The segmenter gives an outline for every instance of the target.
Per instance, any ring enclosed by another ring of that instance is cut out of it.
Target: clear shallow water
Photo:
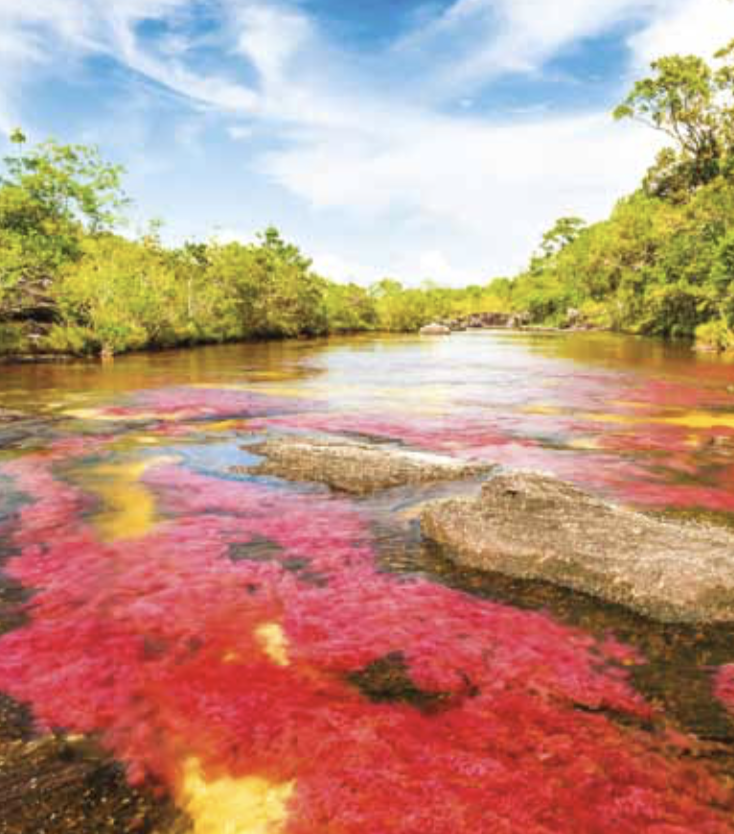
[[[599,335],[468,333],[437,340],[406,337],[227,347],[129,357],[107,364],[0,368],[0,405],[36,414],[35,425],[6,427],[0,458],[0,551],[5,574],[0,621],[0,690],[31,709],[37,728],[92,735],[122,764],[131,783],[159,787],[187,816],[183,822],[199,834],[267,832],[671,832],[733,830],[731,686],[727,665],[734,657],[730,633],[663,628],[574,594],[454,569],[446,555],[422,542],[416,520],[421,503],[433,497],[478,489],[476,483],[396,490],[357,500],[324,489],[233,473],[252,461],[246,443],[269,430],[352,434],[506,465],[547,469],[608,497],[649,510],[701,515],[730,524],[734,509],[734,365],[656,342]],[[115,830],[134,830],[121,817]]]

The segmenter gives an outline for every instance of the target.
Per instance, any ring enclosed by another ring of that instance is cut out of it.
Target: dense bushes
[[[561,220],[544,238],[540,253],[533,258],[528,269],[511,283],[512,307],[529,311],[534,320],[557,325],[567,319],[569,307],[579,311],[589,323],[624,331],[671,337],[697,337],[702,344],[721,350],[734,344],[734,67],[731,46],[719,53],[715,70],[698,58],[673,56],[654,63],[652,76],[637,83],[615,114],[618,118],[632,117],[647,123],[675,140],[676,146],[662,151],[637,192],[619,202],[609,219],[586,228],[574,218]]]
[[[724,333],[734,325],[734,180],[719,177],[698,189],[686,204],[675,204],[640,192],[619,202],[610,219],[581,230],[576,238],[555,254],[534,258],[529,269],[512,282],[511,297],[513,307],[529,311],[535,321],[556,324],[565,321],[569,308],[579,309],[587,322],[627,332],[673,337],[704,337],[712,332]],[[717,346],[728,341],[717,337]]]
[[[0,352],[50,352],[109,355],[142,348],[250,339],[313,336],[369,330],[412,331],[439,316],[453,316],[495,308],[497,302],[482,287],[447,291],[433,286],[405,290],[397,281],[385,280],[368,289],[352,284],[336,284],[317,275],[308,259],[270,227],[253,244],[189,243],[176,249],[164,248],[155,229],[136,241],[119,235],[120,211],[127,202],[120,188],[120,169],[103,163],[94,149],[48,142],[26,152],[24,136],[18,132],[13,137],[18,152],[5,160],[5,174],[0,180]]]

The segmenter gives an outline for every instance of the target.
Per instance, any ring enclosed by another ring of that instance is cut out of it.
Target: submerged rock
[[[281,437],[245,447],[247,451],[265,457],[266,461],[247,471],[257,474],[266,474],[293,480],[315,481],[343,491],[359,494],[409,484],[464,479],[491,471],[492,466],[468,462],[443,456],[357,442],[343,438]]]
[[[112,834],[129,834],[135,832],[154,834],[189,834],[193,830],[187,816],[175,809],[171,801],[148,790],[132,788],[128,784],[124,767],[111,759],[92,741],[82,736],[47,735],[34,737],[30,731],[9,732],[4,721],[8,699],[0,696],[0,795],[3,799],[0,809],[0,833],[9,834],[96,834],[103,831]]]
[[[529,472],[504,472],[485,482],[479,497],[450,499],[429,504],[421,514],[424,535],[450,548],[455,561],[464,566],[493,571],[524,579],[543,580],[625,606],[651,618],[666,622],[734,622],[734,535],[725,530],[708,526],[662,521],[600,500],[551,476]]]
[[[450,335],[452,332],[451,328],[445,325],[437,323],[432,323],[425,326],[420,329],[420,335]]]

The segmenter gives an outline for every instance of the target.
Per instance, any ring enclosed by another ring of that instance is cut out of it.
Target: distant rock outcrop
[[[543,580],[625,606],[651,618],[666,622],[717,623],[734,622],[734,534],[717,527],[658,520],[602,501],[553,477],[537,473],[503,472],[485,482],[479,497],[451,499],[428,504],[421,515],[424,535],[450,548],[450,555],[458,564],[526,579]]]
[[[425,326],[420,329],[420,335],[450,335],[452,331],[451,328],[445,325],[437,323],[432,323]]]

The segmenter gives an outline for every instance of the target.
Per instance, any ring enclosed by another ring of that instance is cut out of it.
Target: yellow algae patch
[[[250,776],[238,779],[227,777],[209,781],[204,778],[200,762],[196,759],[190,759],[185,763],[184,778],[179,801],[192,819],[194,834],[278,834],[283,830],[288,814],[287,804],[295,788],[295,782],[275,783],[256,776]]]
[[[62,412],[65,416],[85,420],[93,420],[103,422],[129,422],[160,421],[169,422],[180,421],[196,413],[193,410],[189,412],[179,411],[173,413],[159,412],[137,412],[133,414],[126,414],[122,415],[105,413],[105,409],[91,408],[81,408],[79,409],[68,409]]]
[[[105,414],[103,409],[91,408],[79,408],[77,409],[67,409],[63,412],[65,416],[71,417],[84,420],[115,421],[122,419],[121,417],[113,415]]]
[[[645,409],[649,410],[651,406],[649,402],[639,401],[615,400],[611,403],[615,406],[622,408],[635,409],[640,410]]]
[[[630,425],[645,424],[671,425],[694,429],[706,429],[718,427],[734,428],[734,414],[703,411],[688,411],[673,416],[631,415],[608,413],[585,413],[578,416],[591,421],[614,423]]]
[[[241,657],[239,653],[235,651],[227,651],[222,657],[222,662],[226,664],[234,664],[240,661]]]
[[[642,408],[651,406],[640,403],[625,403],[619,402],[618,404],[635,410],[639,413],[631,414],[608,412],[582,412],[574,413],[564,409],[552,406],[534,405],[522,409],[523,413],[545,415],[552,415],[573,414],[577,418],[594,422],[611,423],[626,425],[648,424],[671,425],[697,429],[706,429],[718,427],[734,428],[734,413],[695,410],[679,412],[668,416],[659,414],[639,414]]]
[[[583,419],[595,422],[610,423],[627,425],[663,423],[667,422],[667,418],[663,418],[641,415],[639,416],[613,413],[589,412],[585,413],[580,413],[578,416]]]
[[[278,623],[271,622],[262,624],[256,628],[254,633],[257,640],[266,655],[277,665],[285,667],[290,665],[288,654],[288,643],[282,627]],[[225,664],[237,664],[243,661],[242,655],[234,650],[228,650],[222,656],[221,661]]]
[[[206,433],[215,432],[224,432],[241,428],[246,424],[246,420],[242,418],[235,419],[231,419],[214,422],[209,422],[201,426],[194,426],[202,432]]]
[[[537,415],[544,415],[555,416],[567,414],[570,412],[566,409],[556,406],[537,404],[535,405],[530,405],[518,410],[522,413]]]
[[[672,425],[677,425],[690,428],[705,429],[719,427],[734,428],[734,414],[700,411],[692,411],[676,417],[663,418],[661,422]]]
[[[148,488],[139,481],[145,471],[157,465],[174,462],[175,458],[162,456],[141,461],[136,461],[117,464],[103,464],[84,470],[83,487],[101,498],[105,508],[94,517],[93,522],[101,538],[108,542],[122,540],[140,538],[146,535],[158,521],[154,498]]]
[[[289,666],[289,660],[287,651],[288,647],[287,639],[281,626],[276,623],[266,623],[255,629],[255,636],[266,654],[279,666]]]
[[[568,448],[574,449],[582,451],[587,450],[598,450],[603,448],[598,439],[593,437],[579,437],[570,439],[566,444]]]
[[[268,383],[253,382],[249,384],[218,384],[202,383],[193,385],[190,387],[207,390],[213,390],[234,391],[272,396],[300,398],[311,397],[313,392],[311,391],[285,385],[275,385]],[[327,396],[326,390],[322,396]]]

